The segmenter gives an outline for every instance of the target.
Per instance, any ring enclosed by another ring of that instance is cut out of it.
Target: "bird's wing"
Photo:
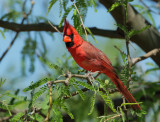
[[[107,68],[109,70],[114,71],[114,69],[110,61],[106,55],[100,50],[94,46],[90,43],[86,42],[84,42],[83,47],[83,48],[86,53],[88,57],[88,58],[95,59],[101,62],[101,64]]]

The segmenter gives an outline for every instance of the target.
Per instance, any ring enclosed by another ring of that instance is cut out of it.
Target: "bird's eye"
[[[72,40],[73,38],[73,34],[69,35],[68,35]]]

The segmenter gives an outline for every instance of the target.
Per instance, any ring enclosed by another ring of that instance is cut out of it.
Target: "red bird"
[[[65,43],[68,50],[71,54],[72,56],[79,66],[88,71],[94,72],[99,71],[99,73],[103,73],[107,75],[112,81],[116,86],[118,89],[124,96],[129,103],[138,103],[137,102],[134,98],[122,82],[115,72],[115,71],[110,61],[106,55],[101,51],[91,44],[83,40],[74,27],[69,24],[65,18],[65,23],[63,31],[63,40]],[[137,110],[141,110],[141,107],[137,104],[136,105],[132,105],[132,108]]]

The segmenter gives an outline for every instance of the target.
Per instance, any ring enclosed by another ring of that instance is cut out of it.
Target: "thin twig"
[[[106,122],[109,120],[115,119],[115,118],[123,116],[121,115],[123,114],[118,114],[105,120],[103,121]]]
[[[83,22],[82,17],[76,5],[73,0],[71,0],[73,4],[76,9],[76,10],[78,13],[83,27],[86,37],[86,41],[88,41],[87,31],[86,30]]]
[[[147,8],[149,12],[153,12],[154,14],[158,14],[159,16],[159,12],[154,11],[151,9],[149,7],[145,2],[142,1],[144,0],[140,0],[141,3]]]
[[[123,55],[128,56],[124,53],[122,53],[124,52],[120,50],[122,49],[118,48],[115,44],[114,46],[122,55],[125,54]]]
[[[91,86],[90,82],[93,80],[91,79],[95,80],[95,78],[96,78],[100,75],[98,74],[94,77],[93,77],[90,75],[86,74],[82,75],[76,74],[72,74],[69,72],[67,72],[66,76],[65,74],[66,78],[65,80],[64,80],[48,81],[53,85],[54,84],[61,83],[65,83],[63,84],[68,85],[69,84],[69,80],[73,77],[85,79],[89,81],[89,83]],[[71,98],[69,97],[74,96],[80,93],[76,92],[78,91],[71,93],[71,96],[65,96],[62,98],[66,99]],[[112,94],[116,92],[119,92],[117,88],[115,89],[107,89],[109,92],[109,94]],[[84,88],[80,90],[84,91],[82,92],[85,92],[89,90],[90,89]],[[106,92],[105,91],[103,88],[99,88],[99,92],[100,91]]]
[[[47,84],[47,85],[49,89],[49,106],[48,111],[45,121],[46,122],[50,121],[49,120],[51,110],[52,106],[52,82],[49,81]]]
[[[17,32],[15,36],[8,47],[5,51],[0,58],[0,63],[2,61],[4,57],[8,52],[13,45],[15,41],[18,36],[19,32]]]
[[[11,22],[0,20],[0,27],[11,30],[16,32],[20,32],[35,31],[44,31],[56,32],[58,31],[54,31],[56,30],[52,28],[50,24],[46,23],[41,23],[25,24],[21,24],[13,22]],[[123,39],[124,37],[119,34],[118,34],[117,30],[108,30],[100,29],[95,27],[91,27],[89,28],[95,36],[96,35],[112,38]],[[63,27],[64,29],[63,25],[60,29],[59,27],[60,32],[63,32]],[[53,25],[57,28],[58,28],[58,25]]]
[[[125,34],[126,45],[127,51],[128,65],[128,73],[129,75],[127,85],[127,90],[129,88],[129,84],[131,80],[131,59],[130,55],[129,44],[130,38]],[[128,29],[127,25],[128,21],[128,20],[127,16],[128,18],[127,13],[128,12],[127,9],[128,2],[127,1],[126,6],[125,5],[123,9],[124,15],[124,26]],[[126,117],[126,121],[128,122],[128,117],[126,105],[122,106],[124,107],[124,112]],[[123,96],[123,104],[125,104],[125,99]]]
[[[48,19],[48,22],[56,31],[62,35],[62,33],[56,28],[58,27],[55,27]]]
[[[0,122],[9,121],[9,119],[13,118],[17,113],[23,112],[26,111],[24,112],[28,111],[28,110],[20,111],[22,110],[18,111],[13,110],[11,111],[12,115],[13,116],[4,117],[0,118]],[[31,113],[32,115],[36,113],[37,113],[43,117],[43,118],[47,117],[40,111],[43,109],[40,108],[38,109],[34,107],[35,108],[31,108],[33,109]],[[0,112],[6,112],[9,110],[4,109],[0,109]]]
[[[132,66],[133,66],[137,63],[150,57],[155,56],[159,53],[160,53],[160,48],[155,48],[157,49],[154,49],[147,53],[143,56],[135,58],[132,58],[131,61]]]
[[[34,5],[34,1],[32,0],[31,1],[31,6],[30,10],[26,15],[25,10],[25,8],[26,0],[25,0],[22,7],[22,10],[24,14],[23,18],[21,22],[22,25],[24,22],[31,13]],[[0,62],[1,62],[8,52],[13,45],[18,36],[20,31],[17,31],[15,36],[11,42],[8,47],[4,52],[0,58]]]

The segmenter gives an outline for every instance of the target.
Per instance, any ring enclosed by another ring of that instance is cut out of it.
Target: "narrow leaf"
[[[117,26],[122,30],[123,30],[125,34],[128,34],[128,30],[127,29],[124,25],[120,24],[114,24]]]
[[[43,78],[45,79],[40,80],[35,83],[32,84],[23,90],[23,92],[25,92],[36,88],[40,86],[49,81],[51,81],[51,79],[47,78]]]
[[[11,120],[14,122],[18,122],[20,119],[24,114],[25,113],[17,113]]]
[[[139,30],[133,30],[133,28],[130,32],[129,30],[128,37],[132,38],[131,37],[137,34],[146,30],[152,26],[148,25]]]
[[[87,88],[92,91],[95,91],[94,87],[84,82],[80,81],[75,81],[76,83],[86,88]]]
[[[123,103],[122,102],[121,107],[125,105],[134,105],[141,104],[143,102],[140,102],[136,103]]]
[[[89,33],[92,37],[97,44],[97,40],[96,39],[88,27],[85,27],[85,28]]]
[[[155,22],[153,18],[151,13],[149,12],[151,11],[147,11],[147,14],[152,23],[152,24],[155,28],[155,25],[156,27]]]
[[[123,122],[125,122],[125,115],[121,107],[120,106],[120,110],[122,117]]]
[[[52,7],[56,2],[58,0],[51,0],[48,8],[47,14],[48,14]]]
[[[47,90],[47,86],[43,86],[45,87],[41,87],[39,91],[34,94],[32,102],[34,103],[38,97],[39,97]]]
[[[91,111],[87,114],[90,115],[91,115],[94,109],[95,101],[96,96],[96,92],[95,91],[91,99],[90,110]]]
[[[0,30],[1,36],[2,34],[3,39],[5,39],[5,36],[2,30]]]
[[[109,96],[105,94],[101,91],[98,92],[105,102],[111,109],[113,112],[116,112],[116,109],[114,109],[114,105],[112,101]]]
[[[74,119],[74,116],[73,115],[67,107],[67,106],[63,104],[61,107],[64,109],[71,118],[72,119]]]
[[[73,84],[73,86],[79,94],[81,96],[82,100],[85,100],[85,95],[84,95],[82,90],[75,84]]]
[[[59,24],[59,27],[61,27],[63,22],[64,22],[64,20],[70,12],[74,7],[73,5],[68,8],[67,9],[64,14]]]
[[[125,4],[119,1],[117,2],[116,2],[113,4],[112,5],[108,10],[107,12],[111,12],[112,11],[116,8],[121,5],[125,5]]]

